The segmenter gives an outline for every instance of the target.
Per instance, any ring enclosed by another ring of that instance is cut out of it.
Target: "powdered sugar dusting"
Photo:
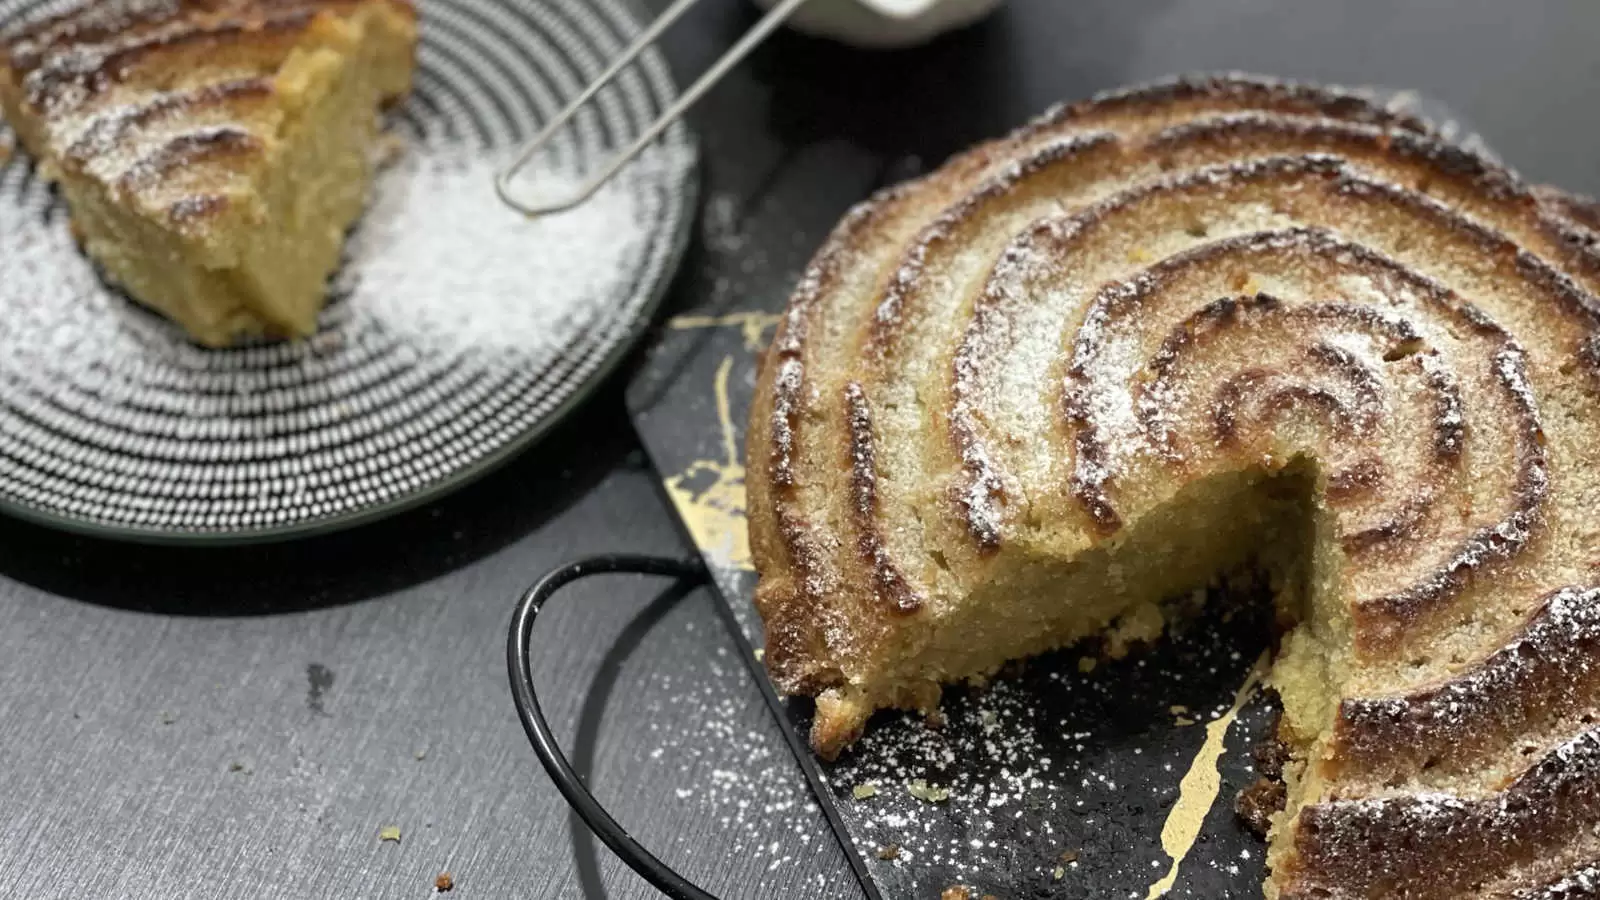
[[[1545,715],[1574,716],[1593,711],[1587,706],[1597,673],[1591,662],[1592,649],[1600,645],[1600,589],[1569,587],[1552,593],[1519,634],[1479,664],[1439,686],[1400,697],[1349,699],[1340,712],[1346,724],[1348,749],[1352,760],[1376,759],[1394,756],[1443,759],[1469,758],[1495,730],[1524,728]]]
[[[1473,532],[1447,561],[1423,579],[1403,589],[1363,603],[1369,611],[1403,617],[1460,591],[1475,574],[1495,563],[1515,557],[1522,552],[1545,521],[1544,505],[1550,490],[1548,459],[1538,408],[1526,374],[1527,354],[1514,342],[1509,341],[1495,355],[1493,363],[1496,376],[1512,402],[1515,418],[1517,476],[1509,502],[1510,508],[1502,518]]]
[[[1007,326],[1004,332],[988,329],[985,321],[974,321],[974,331],[984,337],[982,364],[993,369],[990,390],[980,396],[986,411],[994,417],[1004,433],[1016,435],[1046,435],[1057,420],[1058,411],[1048,399],[1055,393],[1040,375],[1051,370],[1063,347],[1062,322],[1070,313],[1069,306],[1082,288],[1070,270],[1062,270],[1053,251],[1066,244],[1078,230],[1078,223],[1070,219],[1051,219],[1029,236],[1028,242],[1003,259],[992,274],[986,302],[994,307],[987,315]],[[1007,402],[1005,398],[1027,397],[1037,402]],[[1038,451],[1019,462],[1024,463],[1046,455]],[[1045,318],[1045,314],[1056,310],[1058,318]]]
[[[351,240],[339,289],[351,293],[354,314],[369,316],[410,340],[448,352],[465,348],[537,359],[555,352],[594,320],[601,306],[628,289],[635,272],[630,264],[648,236],[641,223],[652,220],[636,181],[649,175],[633,169],[573,210],[530,219],[500,204],[494,196],[493,179],[508,157],[467,147],[420,147],[379,178],[375,202]],[[576,177],[541,174],[553,195],[576,188]]]
[[[99,389],[112,392],[111,399],[125,399],[129,381],[107,377],[103,352],[108,343],[121,343],[119,336],[127,302],[105,289],[71,237],[64,216],[40,225],[37,211],[21,209],[8,203],[0,205],[0,258],[5,264],[4,278],[0,278],[0,313],[10,339],[12,376],[33,381],[40,390],[46,389],[66,372],[96,375]]]
[[[1038,371],[1047,370],[1060,346],[1060,334],[1045,328],[1018,328],[1015,321],[1028,304],[1034,279],[1056,270],[1046,249],[1067,239],[1070,220],[1052,217],[1042,220],[1013,241],[999,256],[977,301],[952,362],[950,432],[965,465],[966,482],[957,493],[971,532],[982,548],[993,549],[999,545],[1008,505],[1028,502],[1021,486],[1023,481],[997,458],[991,448],[992,429],[1011,436],[1046,434],[1051,418],[1047,405],[1028,402],[1006,402],[1026,392],[1040,393]],[[1040,446],[1034,456],[1045,457],[1049,454]]]
[[[1504,871],[1512,863],[1565,846],[1573,834],[1595,825],[1600,796],[1600,731],[1590,730],[1563,742],[1498,792],[1479,798],[1430,791],[1311,805],[1301,813],[1300,832],[1310,835],[1298,843],[1311,876],[1301,888],[1313,894],[1322,885],[1338,885],[1355,896],[1379,896],[1378,887],[1394,883],[1397,874],[1425,871],[1442,890],[1432,896],[1460,896],[1443,890],[1482,880],[1486,872]]]
[[[1542,887],[1518,890],[1513,896],[1517,900],[1579,900],[1600,895],[1600,868],[1591,865],[1582,868],[1551,884]]]
[[[654,738],[649,757],[676,770],[676,798],[731,832],[731,852],[769,858],[769,871],[817,852],[831,836],[817,828],[820,817],[812,813],[812,796],[778,736],[749,731],[736,726],[749,706],[749,692],[740,681],[744,676],[742,664],[721,648],[715,657],[704,662],[712,677],[694,680],[678,689],[672,676],[656,675],[655,695],[673,698],[660,708],[651,710],[660,721],[651,722],[649,732]],[[772,837],[781,837],[781,844],[770,843]],[[688,728],[675,727],[674,723],[688,723]]]
[[[829,778],[836,786],[872,789],[871,797],[859,797],[854,801],[865,813],[861,853],[868,858],[893,845],[893,866],[940,866],[966,873],[992,871],[1011,862],[1016,849],[996,825],[1022,804],[1072,809],[1077,794],[1065,790],[1057,768],[1079,768],[1079,761],[1056,761],[1045,752],[1037,730],[1041,725],[1027,695],[1009,681],[992,684],[971,708],[961,713],[972,720],[940,732],[910,724],[868,739],[870,745],[829,770]],[[958,834],[939,830],[937,838],[932,837],[924,819],[943,816],[943,805],[972,810],[972,827]],[[971,735],[971,742],[952,743],[946,735]],[[1050,834],[1031,835],[1041,844],[1050,840]],[[1096,773],[1085,773],[1084,778],[1101,779]],[[1103,788],[1114,791],[1117,785],[1107,782]]]

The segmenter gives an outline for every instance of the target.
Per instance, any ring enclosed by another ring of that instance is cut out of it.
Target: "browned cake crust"
[[[321,298],[321,281],[338,256],[336,247],[297,248],[294,237],[316,218],[352,219],[360,204],[345,199],[317,209],[290,196],[294,183],[335,177],[359,193],[367,177],[366,167],[348,162],[348,148],[369,139],[377,100],[396,98],[409,89],[416,16],[409,0],[108,0],[80,6],[48,19],[13,24],[0,34],[0,106],[48,177],[62,182],[74,218],[110,274],[141,299],[177,318],[205,343],[225,343],[237,329],[306,334]],[[140,259],[164,252],[196,272],[189,282],[142,277]],[[261,248],[267,231],[284,239],[283,252],[273,256]],[[219,303],[241,306],[205,317],[208,293]],[[197,295],[187,304],[172,298],[188,289]],[[304,266],[293,278],[271,270]]]
[[[987,673],[1003,658],[1040,652],[1113,623],[1120,606],[1062,631],[1060,607],[1100,600],[1057,595],[1050,613],[1019,612],[1016,597],[1050,591],[1098,565],[1123,580],[1173,589],[1184,581],[1132,571],[1114,555],[1197,487],[1240,473],[1287,473],[1314,459],[1315,540],[1281,667],[1293,764],[1290,809],[1275,824],[1269,894],[1285,897],[1590,897],[1600,854],[1600,730],[1591,730],[1600,694],[1600,603],[1592,430],[1600,414],[1600,270],[1592,202],[1525,184],[1503,167],[1441,139],[1424,124],[1342,93],[1233,76],[1177,80],[1068,106],[853,209],[819,252],[795,292],[763,364],[749,426],[749,514],[770,673],[783,691],[819,697],[813,744],[829,757],[853,740],[875,707],[934,708],[941,682]],[[1015,613],[999,634],[985,630],[984,607]]]
[[[350,11],[371,0],[112,0],[75,8],[52,18],[13,26],[0,33],[0,84],[17,98],[15,124],[30,153],[77,172],[101,164],[122,187],[134,191],[151,185],[171,170],[205,160],[229,160],[260,154],[263,142],[247,128],[255,110],[276,102],[272,75],[324,12]],[[197,193],[172,201],[169,212],[175,220],[191,220],[219,212],[228,198]],[[81,117],[82,130],[56,161],[45,132],[51,123]],[[229,73],[213,81],[171,88],[190,67],[214,67]],[[163,131],[158,142],[136,143],[140,130],[160,121],[180,124]],[[416,15],[409,0],[383,0],[409,17]]]

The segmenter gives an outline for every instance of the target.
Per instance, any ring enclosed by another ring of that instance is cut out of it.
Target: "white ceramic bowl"
[[[788,24],[797,30],[859,46],[881,48],[902,47],[925,42],[944,32],[970,24],[986,15],[1000,4],[1001,0],[808,0],[792,16]],[[770,8],[777,0],[754,0],[761,7]]]

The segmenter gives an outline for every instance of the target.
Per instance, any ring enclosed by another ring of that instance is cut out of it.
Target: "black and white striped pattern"
[[[692,143],[680,125],[621,179],[646,235],[630,245],[616,294],[585,305],[587,321],[563,331],[563,339],[521,352],[416,340],[414,329],[390,327],[372,308],[336,291],[312,340],[208,350],[188,342],[177,328],[105,286],[68,237],[65,207],[20,152],[0,168],[0,204],[10,208],[0,227],[28,230],[32,252],[0,261],[0,509],[72,528],[149,539],[270,538],[348,524],[434,495],[502,460],[550,426],[625,352],[659,299],[686,238],[695,190]],[[420,0],[422,31],[415,91],[394,117],[397,131],[412,144],[479,147],[497,157],[532,134],[606,65],[638,28],[638,15],[624,0]],[[649,52],[580,116],[552,151],[556,167],[573,170],[595,163],[643,129],[675,95],[663,58]],[[408,281],[386,265],[381,280],[346,271],[334,282],[357,291],[407,291]],[[0,0],[0,24],[45,14],[66,5],[48,0]],[[540,288],[531,274],[501,271],[485,281],[486,289],[531,294]]]

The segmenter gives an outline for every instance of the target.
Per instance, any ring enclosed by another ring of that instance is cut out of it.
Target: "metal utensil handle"
[[[525,592],[515,608],[507,643],[507,660],[510,685],[519,719],[539,759],[564,798],[595,835],[650,884],[674,900],[717,900],[714,896],[696,886],[647,851],[605,810],[583,783],[562,752],[538,702],[529,652],[536,618],[543,605],[567,584],[595,574],[628,573],[665,576],[699,583],[709,579],[705,567],[696,561],[637,555],[616,554],[589,558],[565,565],[545,575]]]
[[[525,201],[512,195],[511,182],[577,112],[686,12],[698,0],[677,0],[646,28],[603,73],[518,152],[516,158],[495,177],[495,190],[501,201],[530,217],[565,211],[583,203],[676,121],[691,106],[789,17],[805,0],[784,0],[773,7],[679,97],[630,145],[618,153],[569,196],[535,202]]]

